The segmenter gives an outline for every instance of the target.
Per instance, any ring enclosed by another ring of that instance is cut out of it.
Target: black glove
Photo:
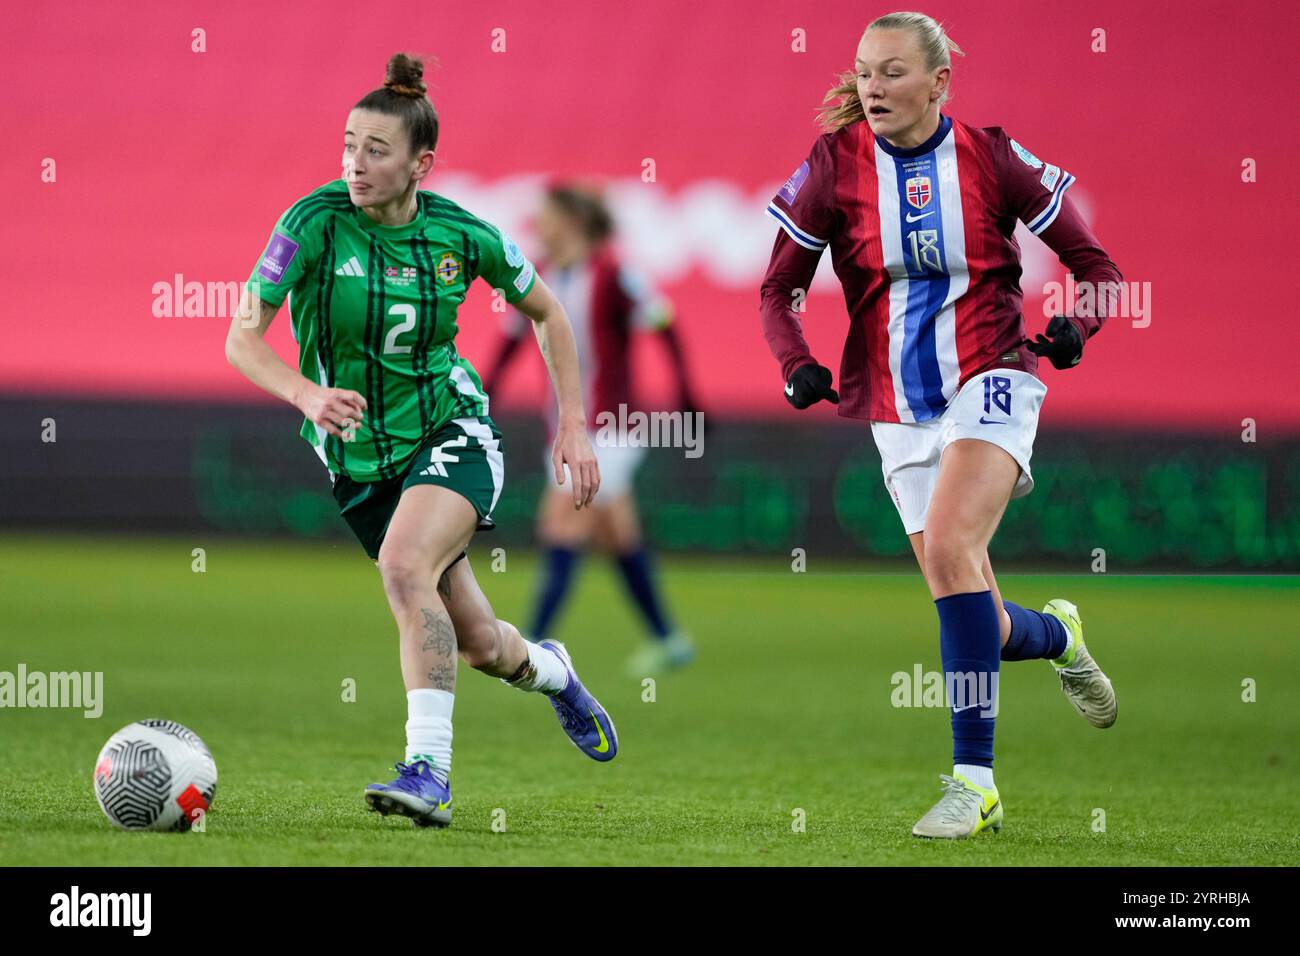
[[[1040,357],[1047,357],[1055,368],[1060,369],[1070,368],[1078,364],[1083,354],[1084,339],[1077,326],[1068,318],[1059,315],[1052,318],[1046,329],[1046,336],[1039,334],[1034,341],[1028,344],[1029,350]]]
[[[839,404],[839,397],[836,391],[831,388],[832,374],[830,370],[815,363],[808,363],[796,369],[786,384],[784,392],[788,402],[796,409],[804,409],[823,399],[835,404]]]

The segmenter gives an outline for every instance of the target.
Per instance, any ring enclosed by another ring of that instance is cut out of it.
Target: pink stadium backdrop
[[[449,195],[532,246],[526,220],[539,183],[552,174],[601,179],[622,220],[625,254],[677,301],[695,375],[712,412],[789,416],[757,319],[758,286],[777,227],[761,214],[768,198],[805,156],[814,137],[813,112],[836,71],[849,65],[862,27],[890,5],[838,2],[674,3],[175,3],[18,5],[7,9],[3,121],[9,202],[3,239],[5,346],[0,352],[0,391],[263,400],[223,359],[226,314],[167,315],[154,284],[244,281],[279,214],[294,200],[339,174],[343,124],[350,105],[382,81],[385,60],[398,49],[437,56],[426,76],[443,123],[438,168],[425,186]],[[1036,155],[1077,175],[1073,193],[1129,282],[1142,289],[1146,318],[1116,318],[1088,348],[1083,371],[1047,371],[1047,422],[1226,432],[1253,416],[1264,430],[1300,430],[1295,384],[1300,333],[1290,297],[1299,127],[1286,112],[1297,19],[1294,3],[1009,3],[927,3],[920,7],[943,21],[968,56],[957,59],[951,114],[975,125],[1001,125]],[[836,368],[845,322],[840,294],[824,268],[805,322],[820,360]],[[1024,234],[1026,310],[1033,332],[1042,328],[1042,288],[1064,272],[1038,240]],[[462,352],[483,362],[499,327],[482,288],[462,316]],[[666,397],[666,365],[654,343],[642,343],[647,393]],[[537,362],[499,397],[519,406],[541,394]],[[285,313],[270,336],[287,358],[294,354]],[[41,181],[45,159],[55,161],[56,182]],[[1257,182],[1242,181],[1245,160],[1257,164]],[[1105,52],[1093,52],[1094,30],[1104,30]]]

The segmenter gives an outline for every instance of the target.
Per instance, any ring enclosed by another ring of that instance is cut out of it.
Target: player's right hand
[[[565,467],[567,464],[571,476],[575,510],[591,505],[600,485],[599,465],[584,425],[561,422],[552,452],[552,459],[557,485],[565,484]]]
[[[335,437],[344,438],[343,429],[362,424],[367,404],[365,399],[360,393],[348,389],[324,387],[311,382],[304,390],[297,404],[306,418]]]
[[[788,402],[796,409],[804,409],[823,399],[833,404],[839,404],[839,396],[831,386],[832,374],[829,369],[814,363],[808,363],[796,369],[786,384],[784,393]]]

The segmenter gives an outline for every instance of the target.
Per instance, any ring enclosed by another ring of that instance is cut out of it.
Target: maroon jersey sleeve
[[[1108,316],[1113,313],[1122,276],[1066,192],[1075,181],[1074,176],[1058,166],[1043,162],[998,128],[993,141],[994,158],[1007,214],[1020,220],[1049,246],[1074,276],[1077,287],[1085,291],[1077,300],[1070,314],[1086,339],[1095,334]]]
[[[828,134],[818,138],[808,157],[790,176],[767,207],[767,212],[796,243],[811,251],[819,252],[826,247],[835,228],[836,212],[833,201],[835,178],[835,167]]]
[[[808,157],[790,176],[767,207],[767,212],[780,226],[760,294],[760,312],[764,334],[770,350],[779,363],[784,382],[801,365],[814,361],[802,332],[800,312],[821,256],[836,229],[837,216],[833,200],[835,170],[829,134],[818,139]]]
[[[785,231],[778,232],[769,265],[760,292],[760,311],[764,335],[771,352],[779,363],[783,381],[787,381],[795,369],[814,360],[802,331],[801,307],[817,269],[821,253],[809,250],[795,242]]]

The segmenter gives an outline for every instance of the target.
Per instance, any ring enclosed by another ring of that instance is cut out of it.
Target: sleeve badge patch
[[[524,269],[518,274],[514,280],[514,284],[516,288],[521,294],[524,293],[533,277],[534,272],[534,268],[531,262],[527,262]]]
[[[523,252],[510,236],[503,232],[501,234],[503,250],[507,264],[513,268],[517,268],[523,265],[525,258]]]
[[[1043,167],[1044,163],[1013,139],[1011,139],[1010,144],[1011,148],[1024,163],[1034,169],[1038,169]]]
[[[290,265],[300,248],[299,244],[277,231],[273,235],[272,239],[262,258],[258,273],[270,281],[278,284],[285,271]]]
[[[809,163],[805,160],[789,178],[780,189],[778,195],[785,200],[787,204],[793,203],[797,195],[809,174]]]

